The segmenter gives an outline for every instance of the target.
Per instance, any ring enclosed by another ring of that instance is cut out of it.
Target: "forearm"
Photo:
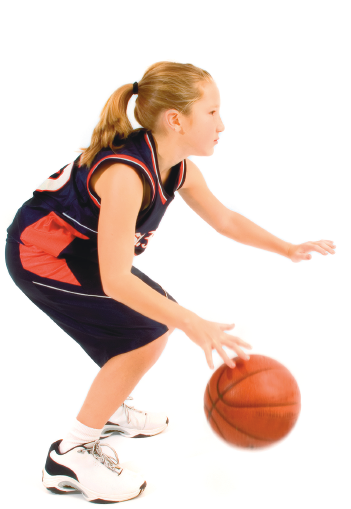
[[[120,276],[117,281],[111,281],[107,287],[103,289],[107,295],[146,316],[169,327],[173,327],[184,330],[189,322],[194,313],[175,302],[162,295],[131,273],[126,275]]]
[[[240,214],[233,211],[225,230],[221,234],[232,239],[240,243],[279,254],[288,258],[288,250],[291,244],[280,239],[271,234],[248,219]]]

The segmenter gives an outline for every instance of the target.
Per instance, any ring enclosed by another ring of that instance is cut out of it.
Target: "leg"
[[[148,370],[153,366],[160,356],[167,342],[169,336],[175,328],[171,328],[168,332],[150,343],[138,349],[113,357],[102,367],[94,380],[76,420],[89,427],[99,429],[103,427],[110,417],[125,400]]]

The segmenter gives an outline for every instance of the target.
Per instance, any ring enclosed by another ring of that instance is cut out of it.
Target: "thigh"
[[[103,292],[100,280],[95,277],[91,277],[88,288],[84,285],[78,286],[41,277],[23,269],[19,254],[19,244],[10,242],[6,246],[6,262],[8,270],[15,283],[27,296],[34,303],[44,312],[62,329],[79,344],[98,366],[102,367],[111,357],[140,348],[164,336],[168,329],[166,325],[156,321],[109,297]],[[161,286],[136,268],[132,267],[131,272],[162,295],[175,301]],[[95,274],[99,267],[87,264],[87,276]],[[74,264],[70,263],[70,268],[74,271]],[[154,350],[158,350],[157,344]]]

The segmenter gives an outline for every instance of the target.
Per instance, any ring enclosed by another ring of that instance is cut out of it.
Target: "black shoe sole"
[[[72,489],[72,491],[66,492],[59,490],[57,488],[51,487],[53,488],[45,488],[49,491],[55,494],[64,495],[77,494],[81,494],[83,493],[78,490],[76,490]],[[102,504],[118,503],[120,501],[108,501],[101,499],[93,499],[95,500],[91,500],[88,502]],[[145,489],[147,485],[146,480],[140,487],[140,491],[138,495],[131,498],[137,498]],[[130,499],[125,499],[127,500],[123,500],[123,501],[132,500]]]

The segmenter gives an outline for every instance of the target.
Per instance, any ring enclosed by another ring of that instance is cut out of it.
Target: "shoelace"
[[[98,439],[93,445],[89,446],[83,446],[86,447],[78,452],[82,453],[87,452],[104,465],[111,470],[115,472],[119,475],[121,474],[123,469],[119,465],[119,459],[117,454],[114,448],[107,444],[102,445],[112,449],[116,457],[116,459],[102,452],[100,442]]]
[[[128,425],[131,421],[131,417],[129,411],[130,410],[134,410],[135,412],[144,413],[147,415],[146,412],[144,412],[140,410],[135,409],[134,406],[129,406],[124,403],[122,405],[126,414],[128,422]],[[128,400],[132,400],[134,398],[130,396],[129,395],[126,399]]]

